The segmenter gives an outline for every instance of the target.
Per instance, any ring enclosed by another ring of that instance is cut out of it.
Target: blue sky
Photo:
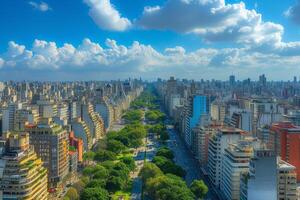
[[[294,75],[299,76],[300,60],[300,4],[298,0],[246,0],[242,1],[228,0],[108,0],[46,0],[42,1],[10,0],[2,0],[0,9],[0,79],[26,80],[70,80],[111,79],[142,76],[147,79],[154,79],[159,76],[166,77],[173,75],[183,78],[206,79],[227,79],[230,74],[234,74],[241,79],[249,77],[255,79],[262,73],[275,80],[284,79],[291,79]]]

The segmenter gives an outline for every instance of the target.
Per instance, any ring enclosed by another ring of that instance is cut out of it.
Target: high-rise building
[[[48,170],[49,186],[50,188],[57,187],[68,173],[69,169],[69,135],[67,131],[60,126],[54,123],[51,118],[43,118],[39,124],[35,125],[29,125],[31,124],[26,125],[26,129],[30,134],[30,142],[33,146],[38,155],[43,161],[45,166]]]
[[[245,131],[252,132],[252,116],[251,112],[250,112],[246,110],[241,110],[233,112],[231,119],[231,123],[230,125],[236,128],[237,128],[241,129]]]
[[[193,142],[192,149],[195,156],[195,157],[198,161],[202,167],[206,167],[208,159],[208,145],[210,136],[215,133],[215,132],[218,128],[222,127],[221,123],[217,122],[212,122],[209,124],[199,124],[195,127],[193,128],[192,133]],[[203,120],[204,116],[208,116],[204,114],[202,120]]]
[[[297,194],[296,190],[297,186],[297,177],[296,168],[292,165],[280,159],[278,160],[277,171],[277,199],[280,200],[297,200]]]
[[[242,174],[241,183],[241,192],[240,196],[241,200],[261,200],[272,199],[277,200],[277,157],[275,153],[271,150],[258,150],[254,152],[254,157],[250,160],[249,171]]]
[[[191,132],[194,127],[196,127],[197,124],[201,123],[201,119],[200,121],[202,115],[206,114],[206,96],[196,95],[191,95],[193,96],[189,97],[185,105],[184,114],[184,138],[186,143],[190,148],[192,144],[192,136]]]
[[[110,127],[112,123],[114,118],[113,113],[113,109],[108,100],[106,97],[100,96],[102,97],[98,97],[96,102],[95,103],[95,112],[97,112],[103,119],[106,131],[109,127]]]
[[[21,109],[22,105],[21,104],[13,103],[9,103],[7,107],[8,108],[3,109],[2,113],[3,119],[2,123],[3,127],[3,132],[9,131],[13,131],[14,129],[15,121],[15,114],[17,109]]]
[[[267,80],[266,76],[264,75],[266,74],[263,74],[259,76],[259,82],[262,86],[266,86]]]
[[[26,123],[30,123],[33,124],[37,122],[35,118],[34,114],[32,110],[23,109],[19,109],[15,111],[14,120],[14,130],[17,131],[24,131],[25,129],[25,125]]]
[[[280,122],[272,124],[272,125],[270,129],[269,144],[271,149],[272,148],[278,156],[281,156],[282,160],[283,160],[291,164],[296,167],[297,176],[297,180],[299,183],[300,179],[300,153],[299,148],[300,150],[300,127],[298,127],[289,122]]]
[[[210,111],[211,117],[214,121],[215,120],[222,122],[224,122],[226,113],[226,106],[224,102],[217,101],[213,101],[215,102],[212,102],[211,107],[211,113]]]
[[[88,104],[82,104],[81,107],[81,119],[85,121],[91,133],[93,141],[93,144],[101,138],[105,133],[105,129],[103,120],[98,113],[94,112],[94,108],[92,104],[90,103],[86,103]]]
[[[71,123],[71,128],[74,133],[75,137],[80,138],[83,140],[84,147],[84,151],[87,151],[91,149],[93,144],[92,143],[92,136],[89,128],[85,122],[86,121],[81,120],[81,118],[76,118],[78,119],[73,119],[73,121]]]
[[[220,189],[226,200],[240,200],[240,174],[244,172],[249,172],[249,161],[253,156],[254,150],[260,148],[260,143],[258,139],[250,137],[243,140],[239,141],[235,144],[230,144],[225,150],[223,161],[222,178],[221,182]]]
[[[258,128],[257,132],[257,136],[263,143],[268,144],[269,142],[270,128],[271,127],[267,125],[259,128]]]
[[[234,128],[230,127],[221,127],[223,128],[218,128],[215,133],[210,136],[208,148],[208,171],[209,177],[213,185],[218,188],[220,187],[222,174],[222,169],[224,165],[224,159],[223,159],[225,151],[228,148],[229,144],[236,143],[241,140],[244,135],[245,137],[245,132],[239,129]]]
[[[229,78],[229,80],[230,86],[234,86],[235,84],[235,76],[233,75],[232,74]]]
[[[241,174],[240,197],[241,200],[263,200],[267,199],[282,200],[297,200],[297,185],[295,167],[292,165],[280,159],[273,150],[263,149],[254,151],[254,157],[250,161],[249,168],[249,172],[245,172]]]
[[[300,111],[298,110],[294,110],[296,111],[292,111],[285,115],[283,115],[284,120],[287,121],[291,122],[292,123],[297,126],[300,126]]]
[[[43,162],[37,155],[34,150],[33,146],[29,145],[29,134],[24,132],[13,133],[8,131],[5,136],[1,138],[8,141],[7,142],[6,148],[3,153],[0,160],[0,188],[2,195],[2,199],[5,200],[21,199],[28,200],[44,200],[48,199],[47,182],[47,169],[43,167]]]

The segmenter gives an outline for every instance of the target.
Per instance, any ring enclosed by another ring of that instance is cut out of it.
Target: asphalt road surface
[[[209,191],[205,199],[208,200],[219,200],[219,199],[215,192],[213,188],[209,183],[208,179],[206,177],[205,178],[201,172],[199,163],[195,160],[193,156],[177,133],[171,126],[168,126],[168,131],[170,138],[169,142],[168,143],[168,147],[173,150],[175,156],[174,161],[179,165],[186,171],[186,175],[185,180],[188,185],[190,185],[192,181],[196,179],[200,179],[204,180],[206,184],[209,188]]]

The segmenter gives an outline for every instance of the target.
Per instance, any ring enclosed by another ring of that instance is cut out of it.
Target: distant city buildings
[[[300,85],[295,77],[292,82],[268,82],[266,77],[263,73],[256,81],[248,79],[240,81],[232,74],[227,81],[210,80],[190,81],[185,79],[181,80],[172,77],[165,81],[161,79],[154,83],[156,90],[160,96],[165,109],[173,121],[174,125],[182,139],[199,163],[199,170],[208,178],[210,183],[221,199],[231,200],[248,199],[254,200],[265,199],[276,199],[280,200],[295,199],[300,195],[297,183],[300,183],[300,158],[299,154],[300,128]]]
[[[98,81],[82,82],[0,82],[0,134],[2,139],[0,141],[0,199],[10,200],[13,199],[38,200],[48,199],[48,190],[50,193],[64,190],[70,178],[76,178],[78,170],[84,165],[83,158],[84,153],[91,150],[98,140],[104,137],[114,123],[120,121],[123,113],[129,107],[131,102],[143,92],[143,82],[136,79],[135,80],[102,82]]]

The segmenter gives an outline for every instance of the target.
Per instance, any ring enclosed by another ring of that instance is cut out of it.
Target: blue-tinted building
[[[192,141],[191,130],[195,127],[196,127],[198,123],[201,123],[201,116],[207,113],[207,97],[205,96],[199,95],[195,95],[191,97],[190,97],[185,109],[185,135],[185,141],[189,147],[190,145],[191,147]]]
[[[193,99],[192,112],[192,116],[190,118],[190,127],[191,129],[195,127],[199,122],[200,124],[200,119],[202,115],[207,113],[207,108],[206,103],[207,105],[207,100],[206,96],[194,96]]]

